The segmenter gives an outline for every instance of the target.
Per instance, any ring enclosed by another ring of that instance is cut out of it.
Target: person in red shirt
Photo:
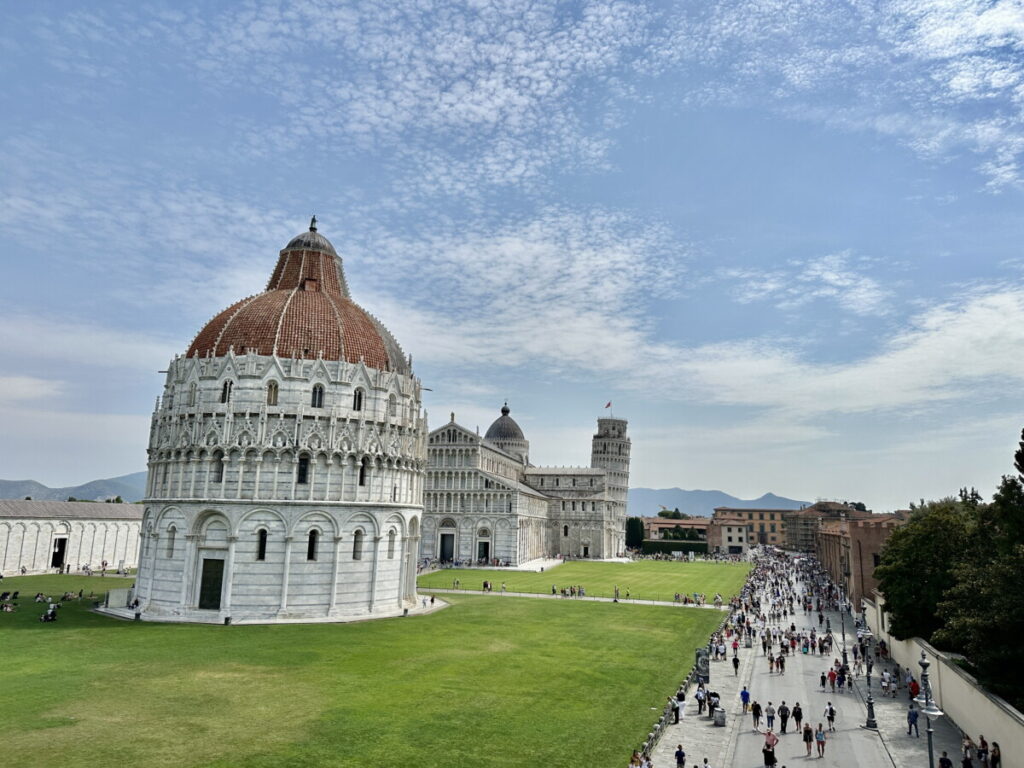
[[[909,693],[912,700],[916,698],[920,692],[920,685],[916,680],[912,680],[909,687]]]

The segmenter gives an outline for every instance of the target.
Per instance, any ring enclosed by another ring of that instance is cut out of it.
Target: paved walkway
[[[888,662],[878,662],[873,666],[870,690],[864,675],[854,678],[855,695],[864,703],[870,693],[873,700],[878,733],[894,765],[898,768],[927,765],[927,736],[925,718],[920,716],[918,726],[921,737],[907,736],[907,712],[910,701],[909,692],[905,686],[898,689],[896,698],[888,697],[882,698],[879,684],[881,672],[887,668],[891,673],[895,673],[895,664]],[[960,765],[961,730],[946,716],[932,721],[934,758],[936,765],[944,749],[956,765]],[[836,639],[836,656],[841,658],[841,623],[838,613],[828,612]],[[854,623],[848,614],[845,624],[847,648],[856,643],[855,631],[850,626]],[[911,671],[920,682],[920,668]],[[849,660],[852,667],[852,653]]]
[[[597,596],[573,597],[564,597],[560,594],[502,591],[498,590],[487,592],[480,590],[425,587],[418,587],[418,592],[430,594],[431,593],[464,594],[489,596],[494,597],[508,596],[558,600],[566,602],[584,601],[614,603],[614,598]],[[701,605],[678,603],[670,601],[662,601],[620,598],[618,602],[639,605],[648,605],[694,609],[704,609],[720,611],[728,610],[727,607],[717,608],[713,604]]]
[[[751,650],[741,646],[739,676],[734,676],[730,662],[712,662],[709,689],[720,693],[727,716],[727,727],[715,727],[710,717],[697,715],[692,686],[687,693],[687,704],[680,724],[668,726],[653,756],[654,768],[675,768],[674,754],[678,744],[683,744],[689,766],[701,766],[705,757],[712,768],[756,768],[763,765],[764,717],[761,732],[754,732],[750,715],[743,716],[738,692],[746,684],[753,699],[766,706],[770,701],[777,709],[784,700],[791,709],[799,701],[806,721],[813,726],[825,721],[824,710],[830,700],[837,711],[836,731],[828,734],[825,758],[818,760],[815,748],[808,759],[806,749],[791,719],[786,734],[779,733],[780,723],[777,718],[775,730],[781,740],[775,749],[779,768],[812,761],[817,766],[838,766],[842,768],[919,768],[928,764],[924,717],[920,721],[921,738],[906,735],[906,713],[909,700],[906,688],[900,689],[896,699],[875,700],[876,731],[864,728],[867,717],[866,699],[868,692],[864,676],[857,679],[854,690],[843,694],[820,691],[820,675],[842,651],[839,613],[828,612],[836,642],[833,654],[824,657],[799,653],[788,656],[785,675],[770,673],[759,642]],[[945,749],[955,764],[959,764],[959,730],[946,717],[933,722],[935,762]],[[789,619],[800,628],[809,627],[816,617],[799,613]],[[878,676],[886,665],[892,672],[894,665],[876,664],[873,671],[871,693],[879,693]],[[852,619],[846,625],[848,650],[855,641]]]

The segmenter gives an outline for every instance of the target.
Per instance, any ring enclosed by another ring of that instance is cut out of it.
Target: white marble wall
[[[137,592],[144,613],[188,619],[200,617],[198,609],[203,559],[224,559],[225,569],[219,613],[239,621],[282,618],[334,618],[391,613],[415,603],[415,558],[419,542],[420,508],[397,505],[376,507],[291,505],[283,511],[278,507],[228,503],[224,504],[180,504],[148,507],[144,521],[144,549]],[[259,530],[267,530],[266,558],[258,560]],[[308,559],[309,533],[317,531],[315,559]],[[356,557],[356,540],[362,541]]]
[[[0,571],[5,575],[19,574],[23,566],[30,573],[52,572],[51,561],[55,539],[61,537],[68,538],[65,553],[65,563],[70,565],[72,571],[79,571],[85,564],[99,570],[103,560],[107,560],[109,568],[116,568],[123,562],[126,568],[138,566],[138,548],[140,525],[139,520],[119,520],[85,519],[63,520],[6,518],[0,521]]]

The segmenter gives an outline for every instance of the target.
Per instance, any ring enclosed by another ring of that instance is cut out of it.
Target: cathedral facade
[[[196,621],[340,620],[351,617],[392,615],[414,605],[426,455],[426,423],[421,411],[421,387],[399,345],[381,323],[351,301],[341,261],[330,242],[316,231],[315,218],[308,231],[296,237],[281,250],[266,291],[238,302],[214,317],[196,336],[186,354],[171,361],[151,424],[147,489],[135,596],[144,618]]]
[[[506,404],[483,437],[456,423],[454,413],[449,423],[431,432],[427,442],[428,463],[425,489],[421,559],[428,560],[518,565],[541,558],[562,557],[603,559],[621,556],[625,551],[625,524],[631,443],[625,419],[601,418],[592,439],[591,467],[534,467],[529,460],[529,444]]]

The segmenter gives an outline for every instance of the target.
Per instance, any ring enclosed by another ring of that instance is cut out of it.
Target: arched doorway
[[[445,518],[441,523],[438,535],[438,560],[442,562],[450,562],[454,560],[456,537],[456,524],[454,520],[450,518]]]
[[[479,528],[477,535],[477,543],[476,558],[479,563],[485,563],[489,562],[491,555],[491,533],[489,528]]]

